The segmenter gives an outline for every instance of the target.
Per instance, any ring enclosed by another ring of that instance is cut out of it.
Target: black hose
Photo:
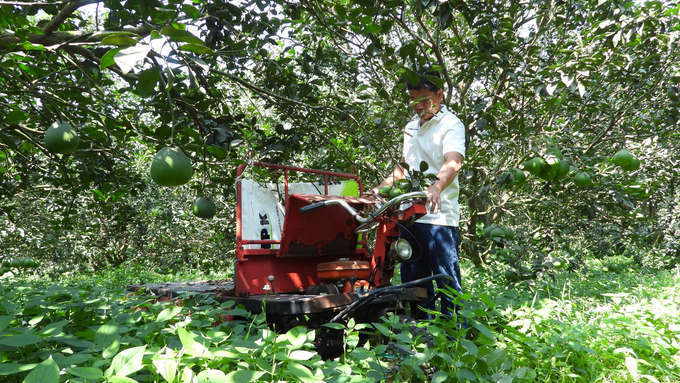
[[[349,315],[361,307],[376,299],[377,295],[385,293],[397,292],[407,288],[414,287],[424,283],[430,282],[434,280],[443,278],[453,280],[452,278],[444,274],[435,275],[408,282],[397,285],[374,289],[351,304],[341,312],[328,322],[333,323],[338,321]]]

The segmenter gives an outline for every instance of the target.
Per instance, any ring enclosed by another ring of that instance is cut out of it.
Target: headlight
[[[403,262],[411,258],[412,252],[412,248],[410,244],[407,240],[403,239],[399,239],[391,244],[390,248],[393,260],[400,262]]]

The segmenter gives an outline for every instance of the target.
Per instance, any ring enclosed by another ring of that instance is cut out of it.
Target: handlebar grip
[[[322,208],[326,206],[326,201],[320,201],[322,202],[318,202],[305,206],[301,207],[299,210],[301,214],[305,214]]]

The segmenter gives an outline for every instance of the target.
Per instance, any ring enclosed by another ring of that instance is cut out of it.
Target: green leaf
[[[23,49],[28,51],[32,51],[36,50],[41,51],[46,51],[47,49],[41,44],[34,44],[28,41],[26,41],[20,44]]]
[[[184,51],[192,52],[198,54],[214,54],[213,50],[205,46],[200,44],[189,43],[183,45],[179,47],[179,50]]]
[[[423,173],[429,169],[429,166],[427,162],[425,161],[421,161],[419,165],[420,171],[421,172]]]
[[[226,379],[225,373],[219,370],[209,369],[211,370],[205,370],[200,372],[197,376],[197,381],[200,383],[224,383]]]
[[[22,347],[40,342],[44,339],[38,335],[28,334],[21,334],[17,335],[4,336],[0,340],[0,345],[3,345],[13,347]]]
[[[100,63],[100,67],[102,70],[108,67],[116,64],[114,57],[114,56],[122,49],[118,48],[116,49],[112,49],[102,56]]]
[[[241,370],[237,371],[233,371],[226,375],[225,383],[246,383],[254,381],[259,379],[259,378],[266,373],[263,371]]]
[[[137,45],[131,47],[125,48],[120,50],[114,54],[113,59],[118,66],[124,74],[128,73],[133,67],[136,63],[145,58],[150,50],[150,45]]]
[[[631,356],[627,356],[625,359],[625,364],[628,371],[634,381],[638,380],[639,371],[638,373],[638,360]]]
[[[80,340],[82,339],[72,335],[59,334],[51,338],[51,339],[61,343],[63,343],[73,347],[84,348],[91,348],[94,344],[93,342],[85,340]]]
[[[439,21],[441,29],[444,30],[447,28],[449,20],[451,20],[451,12],[450,8],[447,6],[443,8],[439,15]]]
[[[308,360],[314,357],[318,353],[302,350],[296,350],[290,353],[290,359],[297,360]]]
[[[44,316],[45,315],[41,314],[34,317],[28,321],[28,322],[30,326],[34,326],[40,323],[44,317]]]
[[[124,350],[117,355],[113,360],[111,364],[111,368],[114,372],[113,375],[126,376],[142,369],[144,366],[142,362],[146,346],[140,346]]]
[[[415,86],[419,85],[420,80],[420,76],[416,73],[410,69],[406,69],[405,71],[405,75],[408,82]]]
[[[475,374],[471,371],[467,369],[463,368],[456,372],[457,377],[461,377],[463,378],[459,380],[462,381],[470,381],[474,382],[478,380]],[[512,379],[511,379],[508,383],[512,383]]]
[[[484,335],[488,338],[492,340],[496,339],[495,338],[493,333],[483,324],[476,322],[472,322],[473,326],[477,329]]]
[[[289,372],[299,379],[304,383],[314,383],[315,381],[314,376],[308,368],[300,364],[293,362],[289,362],[286,367]]]
[[[111,36],[134,36],[135,34],[131,32],[117,31],[99,31],[101,32],[97,32],[93,33],[92,37],[95,37],[104,36],[104,38]]]
[[[5,375],[11,375],[24,372],[29,371],[36,367],[38,364],[20,364],[6,363],[2,363],[0,366],[0,376]]]
[[[382,27],[380,25],[376,24],[369,24],[363,29],[362,33],[367,34],[373,33],[377,33],[381,31]]]
[[[466,339],[464,339],[460,341],[461,346],[463,346],[468,353],[472,355],[477,356],[478,350],[477,346],[471,341]]]
[[[156,322],[163,322],[167,321],[171,319],[181,312],[182,308],[178,306],[174,306],[172,307],[168,307],[163,310],[158,316],[156,320]]]
[[[365,348],[361,347],[359,347],[350,352],[350,355],[354,358],[358,359],[359,360],[363,360],[367,359],[370,355],[369,351]]]
[[[120,340],[116,339],[104,349],[102,353],[102,357],[105,359],[110,359],[112,358],[118,353],[120,345]]]
[[[191,5],[187,4],[183,4],[182,6],[182,10],[184,11],[187,16],[193,19],[198,19],[200,15],[200,11],[195,7]]]
[[[51,323],[47,325],[42,329],[38,332],[42,335],[45,336],[56,335],[61,333],[64,326],[68,324],[70,320],[64,320],[52,323]]]
[[[69,367],[74,365],[78,365],[84,363],[88,361],[92,358],[92,355],[88,353],[77,353],[79,354],[74,354],[70,356],[66,357],[60,354],[53,354],[53,357],[60,368]]]
[[[225,148],[219,147],[217,146],[208,145],[204,146],[206,150],[218,159],[223,159],[227,156],[228,152]]]
[[[496,373],[491,376],[494,382],[503,383],[513,383],[513,377],[505,374],[503,373]]]
[[[210,68],[207,63],[203,60],[197,57],[195,57],[191,55],[184,55],[192,61],[199,66],[202,70],[206,71],[206,72],[210,70]]]
[[[425,78],[434,84],[441,89],[445,88],[445,84],[444,80],[436,76],[428,75],[426,75]]]
[[[373,325],[381,334],[385,336],[389,336],[391,332],[389,328],[383,324],[379,323],[373,323]]]
[[[100,345],[107,345],[120,338],[118,331],[119,328],[116,320],[112,318],[112,320],[105,324],[99,327],[94,336],[94,340],[95,344]]]
[[[183,42],[204,45],[205,43],[197,37],[191,33],[187,31],[177,29],[170,26],[165,26],[161,29],[160,33],[168,37],[170,41],[177,42]]]
[[[108,36],[101,41],[99,45],[107,45],[126,46],[135,45],[139,42],[137,40],[131,37],[124,35],[111,35],[113,36]]]
[[[66,368],[66,372],[72,375],[80,377],[85,379],[92,380],[96,380],[102,377],[104,373],[100,369],[92,367],[70,367]]]
[[[155,89],[161,77],[160,70],[156,67],[154,67],[143,71],[139,74],[136,89],[139,96],[143,98],[147,98],[152,96],[156,93]]]
[[[181,342],[183,347],[188,355],[199,356],[203,355],[206,350],[204,346],[200,343],[196,342],[191,333],[184,329],[180,327],[177,331]]]
[[[23,383],[59,383],[59,376],[60,370],[55,361],[50,356],[47,360],[37,365],[26,377],[23,381]]]
[[[135,380],[124,376],[113,376],[109,378],[109,381],[112,383],[140,383]]]
[[[507,351],[502,349],[497,349],[481,358],[485,361],[490,368],[496,368],[500,366],[505,360],[507,355]]]
[[[307,339],[307,332],[303,331],[299,331],[299,329],[298,328],[294,328],[289,331],[286,335],[287,338],[291,345],[295,347],[300,347],[306,343]]]
[[[441,370],[439,370],[432,376],[431,381],[431,383],[440,383],[447,382],[449,377],[447,373]]]
[[[14,315],[9,315],[7,316],[0,316],[0,332],[4,330],[11,322],[14,318]]]
[[[338,323],[326,323],[321,326],[336,330],[344,330],[345,328],[346,327],[342,324]]]
[[[156,368],[157,372],[168,382],[174,382],[177,372],[178,368],[178,364],[176,359],[172,358],[165,358],[161,359],[154,359],[153,364]]]

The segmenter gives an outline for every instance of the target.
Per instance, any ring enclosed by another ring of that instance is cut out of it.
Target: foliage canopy
[[[111,1],[79,0],[67,2],[0,2],[0,123],[0,190],[3,251],[29,251],[58,263],[72,258],[98,266],[142,259],[160,261],[178,252],[197,263],[198,255],[231,253],[234,169],[248,158],[358,174],[370,184],[387,174],[400,156],[401,129],[409,117],[404,80],[414,81],[420,68],[440,69],[448,103],[466,125],[469,144],[462,180],[464,253],[478,265],[487,264],[498,247],[512,247],[519,260],[557,249],[571,251],[578,242],[597,255],[619,246],[633,245],[652,252],[654,261],[677,261],[680,241],[670,225],[658,224],[677,211],[679,92],[679,7],[677,1],[528,1],[524,2],[412,0],[286,1]],[[191,159],[196,173],[188,185],[171,192],[151,183],[147,171],[151,156],[164,146],[180,147]],[[558,149],[572,169],[591,173],[593,186],[577,188],[570,179],[528,177],[525,183],[516,183],[510,171],[532,158],[544,155],[550,146]],[[44,132],[55,121],[71,123],[81,140],[75,152],[60,156],[45,149]],[[220,220],[196,224],[188,210],[198,195],[214,196]],[[513,227],[518,235],[513,242],[493,243],[480,238],[482,228],[495,223]],[[640,160],[640,168],[629,173],[612,165],[611,157],[624,148]],[[192,233],[210,231],[210,241],[192,239]]]

